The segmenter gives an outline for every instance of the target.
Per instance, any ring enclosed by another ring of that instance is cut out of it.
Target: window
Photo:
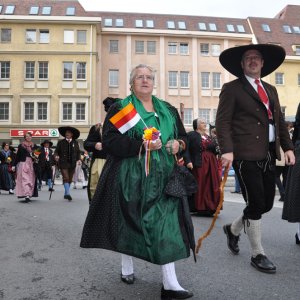
[[[14,12],[15,6],[13,5],[9,5],[7,6],[6,7],[5,14],[13,14]]]
[[[147,54],[156,54],[156,41],[147,41]]]
[[[79,80],[85,80],[86,78],[86,63],[84,62],[77,62],[76,65],[76,79]]]
[[[62,104],[63,108],[63,117],[62,115],[63,121],[68,121],[72,120],[72,103],[64,103]]]
[[[135,52],[140,54],[144,53],[144,41],[135,41]]]
[[[193,114],[193,110],[190,108],[184,108],[184,125],[192,125]]]
[[[279,85],[283,85],[284,83],[284,74],[282,73],[275,73],[275,84]]]
[[[38,78],[40,79],[44,79],[47,80],[48,78],[48,62],[41,62],[37,63],[39,64],[38,70],[39,70]]]
[[[67,7],[66,10],[66,15],[68,16],[70,16],[73,15],[71,16],[75,15],[75,7]]]
[[[189,53],[188,43],[180,43],[179,48],[180,53],[181,55],[185,55]]]
[[[180,73],[180,87],[183,88],[188,88],[189,86],[189,72],[183,71],[181,72]]]
[[[235,32],[234,25],[230,24],[228,24],[226,25],[228,32]]]
[[[173,42],[169,42],[168,45],[168,54],[176,54],[177,52],[177,43]]]
[[[123,27],[124,25],[123,19],[116,19],[115,24],[116,27]]]
[[[209,30],[212,31],[217,31],[217,28],[215,23],[209,23]]]
[[[119,42],[118,40],[110,40],[109,43],[109,52],[112,53],[117,53],[119,52],[118,48]]]
[[[0,79],[9,79],[10,77],[10,62],[6,61],[0,61]]]
[[[298,26],[293,26],[294,33],[300,34],[300,27]]]
[[[267,24],[262,24],[262,28],[264,32],[270,32],[271,31],[269,25]]]
[[[298,72],[298,86],[300,86],[300,74]]]
[[[238,32],[243,33],[245,32],[245,29],[243,25],[237,25],[237,28]]]
[[[178,24],[178,28],[182,30],[185,30],[186,29],[186,25],[184,21],[179,21]]]
[[[43,121],[47,120],[48,110],[48,103],[46,102],[38,102],[37,105],[37,120],[42,121]]]
[[[208,72],[201,72],[201,87],[204,89],[209,89],[210,87],[209,83],[210,73]]]
[[[201,42],[200,47],[200,51],[201,55],[206,56],[210,55],[209,54],[209,44],[202,44]]]
[[[69,44],[73,44],[74,42],[74,31],[72,30],[64,30],[64,43]]]
[[[34,6],[30,7],[30,9],[29,14],[32,15],[37,15],[39,11],[39,7],[37,6]]]
[[[35,77],[35,62],[31,61],[27,61],[29,62],[25,62],[25,79],[28,80],[33,80]]]
[[[175,22],[173,21],[167,21],[167,28],[170,29],[175,29]]]
[[[198,23],[199,30],[206,31],[207,30],[206,25],[205,23]]]
[[[104,22],[104,26],[107,27],[112,27],[112,19],[105,19]]]
[[[0,6],[0,14],[2,11],[3,6],[1,4]]]
[[[73,62],[64,62],[63,65],[63,79],[66,80],[72,80],[73,78]]]
[[[77,33],[77,44],[86,44],[87,35],[87,31],[85,30],[78,30]]]
[[[76,120],[84,121],[85,119],[86,112],[85,111],[85,103],[76,103]]]
[[[168,87],[171,88],[176,88],[178,86],[177,83],[177,72],[175,71],[169,71],[168,76],[168,80],[169,82]]]
[[[109,87],[118,87],[119,85],[119,70],[109,70]]]
[[[198,113],[198,117],[205,120],[205,121],[208,125],[210,122],[210,109],[199,109]]]
[[[30,29],[26,30],[26,43],[36,43],[37,40],[36,35],[36,30],[34,29]]]
[[[293,45],[292,47],[294,51],[295,55],[300,55],[300,45]]]
[[[25,102],[24,105],[24,120],[27,121],[33,121],[34,119],[34,102]]]
[[[50,6],[46,6],[42,8],[42,15],[50,15],[51,13],[51,7]]]
[[[212,73],[213,77],[213,89],[220,89],[221,87],[221,73],[212,72],[214,73]]]
[[[219,44],[212,44],[211,47],[211,55],[214,56],[219,56],[221,52],[221,45]]]
[[[0,102],[0,121],[5,121],[9,120],[9,103],[7,102]]]
[[[49,43],[49,30],[47,29],[42,29],[44,30],[40,30],[39,35],[39,42],[42,43]]]
[[[286,33],[292,33],[291,27],[287,25],[283,25],[283,31]]]
[[[138,28],[142,28],[143,26],[143,20],[135,20],[135,26]]]
[[[146,20],[146,27],[149,28],[154,28],[154,21],[152,20]]]
[[[5,28],[1,28],[1,43],[7,43],[11,42],[11,29]]]

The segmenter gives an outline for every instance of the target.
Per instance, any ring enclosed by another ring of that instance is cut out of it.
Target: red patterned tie
[[[272,113],[269,107],[269,102],[268,97],[265,91],[261,85],[259,79],[255,79],[255,83],[257,84],[257,91],[259,96],[261,100],[265,105],[267,109],[268,113],[269,120],[273,118]]]
[[[49,156],[48,148],[45,148],[46,159],[48,162]]]

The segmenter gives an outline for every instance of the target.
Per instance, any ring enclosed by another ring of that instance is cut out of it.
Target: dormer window
[[[7,6],[6,7],[5,14],[13,14],[14,12],[15,6],[13,5],[9,5]]]
[[[170,29],[175,29],[175,22],[173,21],[167,21],[167,28]]]
[[[51,7],[50,6],[46,6],[42,8],[42,15],[50,15],[51,13]]]
[[[75,7],[67,7],[66,10],[66,15],[70,16],[73,15],[71,16],[75,15]]]
[[[271,31],[269,25],[267,24],[262,24],[262,28],[264,32],[270,32]]]
[[[135,20],[135,26],[138,28],[142,28],[143,26],[143,20]]]
[[[39,7],[37,6],[34,6],[30,7],[30,9],[29,14],[32,15],[37,15],[39,11]]]
[[[217,31],[217,28],[215,23],[209,23],[209,30],[212,31]]]
[[[186,25],[184,21],[179,21],[178,24],[178,28],[182,30],[185,30],[186,29]]]

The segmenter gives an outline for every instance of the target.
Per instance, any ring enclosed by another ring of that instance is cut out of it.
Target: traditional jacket
[[[55,151],[55,155],[59,155],[59,166],[61,169],[74,168],[74,170],[76,166],[76,162],[81,159],[80,158],[81,154],[78,142],[77,141],[73,139],[70,143],[65,139],[58,141]]]
[[[269,120],[266,107],[261,101],[257,93],[246,78],[244,76],[240,78],[223,85],[220,95],[220,99],[216,119],[216,126],[221,153],[226,153],[233,152],[235,160],[240,160],[258,161],[266,158],[269,147]],[[275,130],[276,157],[280,160],[280,144],[282,147],[283,151],[292,150],[293,148],[281,110],[277,92],[275,87],[263,81],[261,81],[268,95],[271,110],[273,114],[273,118]]]

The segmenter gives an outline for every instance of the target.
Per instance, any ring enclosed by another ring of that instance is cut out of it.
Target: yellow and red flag
[[[112,117],[110,119],[111,123],[123,134],[124,133],[133,127],[138,123],[141,118],[140,116],[131,102],[128,103],[128,104]]]

